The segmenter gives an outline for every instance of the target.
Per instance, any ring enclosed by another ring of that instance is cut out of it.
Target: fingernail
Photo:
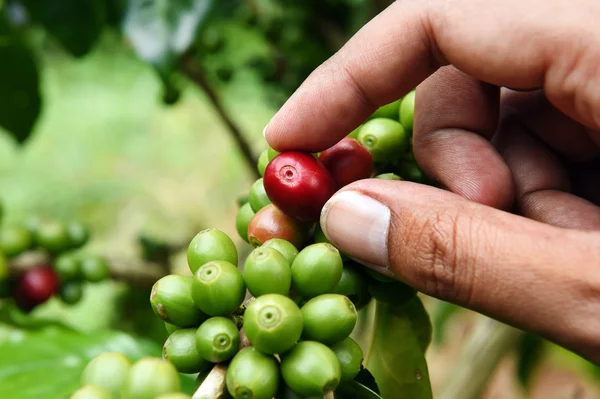
[[[391,214],[390,209],[385,205],[370,197],[355,191],[344,191],[333,196],[325,205],[321,214],[321,225],[327,238],[344,253],[378,271],[389,275],[388,262],[388,237]]]
[[[262,132],[264,138],[265,137],[266,139],[266,131],[269,125],[269,123],[267,123],[267,124],[264,128]]]

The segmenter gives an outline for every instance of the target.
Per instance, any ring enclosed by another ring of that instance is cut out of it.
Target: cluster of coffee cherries
[[[365,278],[358,266],[351,263],[344,264],[342,256],[334,246],[326,242],[315,242],[300,249],[286,239],[274,238],[253,249],[243,262],[239,262],[236,246],[228,234],[216,229],[207,229],[197,234],[188,247],[187,260],[192,275],[168,275],[157,281],[152,290],[150,301],[154,312],[164,321],[170,334],[164,345],[163,356],[181,373],[199,374],[201,378],[217,364],[227,364],[226,389],[233,399],[256,399],[321,397],[335,390],[341,382],[354,379],[362,368],[363,353],[360,347],[350,336],[357,322],[357,311],[371,300]]]
[[[80,388],[69,397],[72,399],[190,399],[189,395],[181,392],[181,382],[179,374],[173,364],[158,357],[147,356],[134,361],[120,352],[105,352],[98,355],[87,364],[80,377]]]
[[[82,298],[84,282],[98,282],[109,277],[108,265],[104,259],[93,254],[85,253],[81,250],[89,240],[89,231],[82,223],[75,221],[65,223],[57,220],[36,218],[26,223],[19,224],[15,223],[5,224],[0,227],[0,298],[12,300],[22,312],[29,312],[53,297],[58,297],[66,304],[75,304]]]

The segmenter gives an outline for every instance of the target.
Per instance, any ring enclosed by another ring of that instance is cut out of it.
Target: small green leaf
[[[176,62],[177,58],[189,48],[195,38],[197,30],[210,8],[212,0],[129,0],[124,23],[124,33],[140,58],[157,68],[162,76],[167,75]]]
[[[0,126],[9,131],[19,143],[23,143],[30,135],[40,113],[41,107],[41,96],[39,90],[39,77],[37,65],[33,55],[14,30],[12,30],[4,15],[0,13],[0,61],[0,108]]]
[[[120,352],[134,360],[147,356],[160,357],[162,348],[156,344],[144,339],[113,331],[102,331],[91,334],[84,334],[61,327],[47,327],[41,330],[27,331],[16,329],[0,329],[0,398],[39,399],[65,399],[79,387],[81,373],[89,361],[100,353],[108,351]],[[182,385],[187,393],[193,393],[194,379],[188,376],[182,376]]]
[[[518,379],[523,388],[527,389],[533,376],[537,366],[542,358],[544,353],[544,340],[539,336],[531,334],[525,334],[521,339],[518,349],[517,370]]]
[[[23,3],[27,8],[34,20],[42,24],[47,31],[51,35],[68,51],[76,57],[82,57],[90,51],[99,38],[107,18],[107,5],[106,0],[63,0],[59,2],[44,0],[23,0]]]
[[[334,399],[381,399],[383,398],[370,389],[356,381],[347,381],[340,384],[334,393]]]
[[[382,397],[388,399],[432,399],[432,393],[428,369],[425,357],[426,348],[431,338],[431,323],[419,297],[416,296],[400,305],[392,305],[378,301],[373,301],[363,314],[359,315],[359,323],[352,335],[362,347],[364,354],[364,365],[374,377]]]

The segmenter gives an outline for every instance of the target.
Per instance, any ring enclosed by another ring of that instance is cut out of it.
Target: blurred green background
[[[261,132],[269,119],[312,70],[334,53],[349,37],[392,1],[364,0],[293,1],[289,0],[206,1],[180,0],[84,0],[0,1],[0,76],[0,96],[6,96],[0,114],[0,198],[4,206],[6,222],[25,220],[34,214],[61,219],[79,219],[90,227],[93,237],[90,248],[134,265],[140,257],[139,237],[143,235],[178,246],[187,244],[195,233],[206,227],[216,227],[236,238],[241,252],[249,250],[234,231],[238,197],[244,195],[257,177],[250,164],[267,147]],[[59,398],[74,386],[73,376],[93,354],[115,347],[137,357],[150,353],[159,354],[166,335],[163,324],[154,317],[148,304],[148,290],[114,281],[87,287],[83,301],[71,308],[52,300],[28,317],[9,315],[0,308],[0,398]],[[518,347],[510,347],[487,375],[485,398],[600,398],[594,377],[598,370],[568,352],[543,342],[545,356],[532,356],[537,374],[527,391],[519,382]],[[435,392],[455,366],[471,362],[473,354],[458,350],[470,342],[469,332],[482,316],[426,298],[438,339],[428,355]],[[33,77],[17,64],[6,62],[11,44],[23,49],[35,59],[42,106],[30,121],[4,125],[20,108],[5,95],[13,89],[11,82],[31,82]],[[183,253],[175,251],[169,261],[173,271],[186,271]],[[48,324],[65,326],[76,332],[53,340],[55,332]],[[45,374],[50,387],[30,383]],[[186,16],[193,20],[191,33],[182,28]],[[160,57],[147,56],[151,48],[160,48]],[[27,139],[20,144],[13,133]],[[247,153],[240,151],[240,145],[249,147]]]

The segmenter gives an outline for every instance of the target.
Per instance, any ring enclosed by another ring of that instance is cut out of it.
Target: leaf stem
[[[215,90],[211,85],[206,77],[201,65],[193,58],[192,53],[186,53],[181,57],[180,66],[181,71],[192,81],[205,92],[208,98],[222,121],[226,126],[232,138],[236,144],[248,166],[256,178],[260,177],[257,170],[258,159],[253,153],[250,145],[247,139],[243,135],[241,130],[227,113],[220,100]]]

